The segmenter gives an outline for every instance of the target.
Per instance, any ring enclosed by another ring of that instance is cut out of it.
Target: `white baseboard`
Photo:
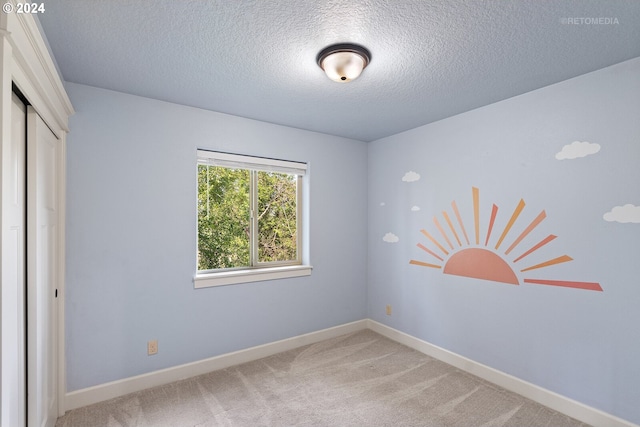
[[[242,350],[186,364],[99,385],[67,393],[65,397],[65,410],[71,410],[145,389],[192,377],[247,362],[270,356],[274,354],[367,328],[367,320],[361,320],[346,324]]]
[[[278,341],[206,359],[71,392],[65,395],[65,409],[71,410],[149,388],[161,385],[266,357],[274,354],[368,328],[386,337],[451,365],[539,403],[559,412],[595,427],[640,427],[632,423],[535,385],[442,348],[370,319],[366,319]]]
[[[595,427],[640,427],[635,424],[540,387],[447,350],[370,319],[366,322],[368,328],[386,337],[453,366],[461,370],[479,377],[506,389],[512,391],[552,409]]]

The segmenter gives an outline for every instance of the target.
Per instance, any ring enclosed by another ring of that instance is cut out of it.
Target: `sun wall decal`
[[[504,252],[504,256],[495,253],[502,251],[501,247],[525,206],[524,200],[520,200],[509,220],[494,246],[494,251],[487,249],[499,207],[493,204],[485,239],[481,241],[480,230],[479,189],[472,186],[473,204],[473,226],[475,246],[471,246],[467,231],[455,201],[451,204],[461,235],[455,229],[451,216],[445,211],[441,212],[448,231],[435,215],[433,221],[441,237],[436,237],[424,229],[419,231],[438,249],[433,250],[419,242],[417,247],[439,261],[426,262],[412,259],[409,264],[430,268],[441,269],[443,273],[515,285],[521,285],[517,273],[526,273],[573,260],[567,255],[562,255],[534,265],[521,264],[526,257],[537,251],[558,237],[551,234],[510,261],[513,251],[517,249],[524,238],[532,232],[547,216],[544,210],[517,236]],[[570,281],[524,278],[523,283],[565,287],[596,291],[604,291],[599,283],[593,282]]]

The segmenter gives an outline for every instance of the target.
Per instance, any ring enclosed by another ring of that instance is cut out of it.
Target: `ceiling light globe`
[[[370,61],[370,54],[368,50],[362,46],[350,44],[340,44],[327,47],[319,53],[317,60],[318,65],[323,69],[328,77],[335,82],[344,83],[349,82],[359,77],[363,70]]]
[[[365,65],[364,59],[358,54],[351,52],[336,52],[326,57],[322,63],[322,67],[329,78],[334,81],[344,83],[355,79],[359,77]]]

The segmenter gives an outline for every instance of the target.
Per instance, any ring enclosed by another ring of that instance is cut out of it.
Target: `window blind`
[[[293,174],[301,176],[305,175],[307,168],[307,164],[302,162],[298,162],[258,157],[234,154],[213,151],[201,150],[197,150],[198,163],[231,168],[237,168],[261,171],[283,173]]]

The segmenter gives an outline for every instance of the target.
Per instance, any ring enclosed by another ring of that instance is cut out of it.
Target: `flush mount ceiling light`
[[[336,44],[327,47],[320,52],[317,57],[317,62],[331,80],[342,83],[348,82],[357,78],[369,63],[371,59],[371,53],[365,48],[355,44]]]

